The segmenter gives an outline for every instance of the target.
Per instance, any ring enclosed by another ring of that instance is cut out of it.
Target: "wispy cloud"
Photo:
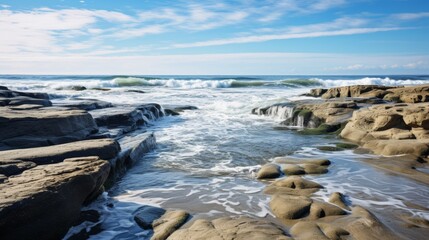
[[[374,64],[370,65],[366,64],[354,64],[346,66],[335,67],[330,70],[341,71],[348,71],[369,70],[400,70],[421,69],[429,69],[429,65],[427,61],[418,60],[417,61],[401,63],[399,65],[398,63],[388,64],[383,63],[381,64]]]
[[[393,17],[402,20],[414,20],[422,18],[429,18],[429,12],[420,12],[418,13],[406,13],[394,14]]]
[[[179,44],[175,44],[170,47],[175,48],[185,48],[198,47],[217,46],[230,44],[251,43],[268,41],[277,40],[296,39],[301,38],[313,38],[318,37],[337,36],[350,35],[370,33],[391,31],[400,30],[403,28],[350,28],[352,29],[347,29],[328,31],[311,32],[291,33],[278,34],[260,35],[232,38],[221,39],[188,43]]]

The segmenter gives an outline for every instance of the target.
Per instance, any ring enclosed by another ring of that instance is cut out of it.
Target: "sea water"
[[[343,193],[351,203],[364,206],[376,213],[377,217],[392,220],[387,222],[392,228],[400,225],[393,220],[403,214],[429,219],[429,202],[429,186],[401,177],[387,174],[361,162],[361,159],[374,157],[368,154],[356,154],[352,151],[328,152],[320,151],[315,147],[335,144],[341,140],[334,136],[319,136],[299,135],[296,131],[277,128],[287,113],[276,113],[271,117],[252,115],[251,109],[307,98],[300,96],[312,88],[341,86],[359,84],[376,84],[397,86],[429,83],[429,76],[38,76],[4,75],[0,77],[0,84],[15,90],[48,92],[55,104],[78,98],[90,98],[108,101],[114,104],[139,104],[155,102],[164,105],[195,105],[199,110],[183,111],[180,116],[169,116],[152,123],[146,130],[155,132],[158,144],[157,148],[138,162],[115,186],[86,208],[100,210],[102,231],[92,239],[122,239],[149,238],[150,232],[140,229],[132,218],[135,211],[144,204],[166,208],[187,210],[194,218],[214,218],[223,216],[246,215],[265,218],[276,221],[269,208],[270,197],[262,192],[266,183],[255,180],[255,174],[260,166],[282,156],[327,158],[333,162],[327,174],[305,177],[321,184],[326,188],[316,193],[316,198],[327,200],[330,194],[338,191]],[[68,236],[94,224],[85,223],[71,229]],[[86,87],[84,91],[71,90],[73,86]],[[407,207],[409,201],[422,207]],[[127,92],[131,89],[141,90],[146,93]],[[110,91],[102,91],[98,88],[108,88]],[[404,229],[405,234],[413,234]]]

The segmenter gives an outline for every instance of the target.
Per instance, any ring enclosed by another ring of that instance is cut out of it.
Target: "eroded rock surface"
[[[418,156],[427,156],[429,151],[429,104],[425,103],[417,104],[394,104],[373,106],[367,109],[362,109],[354,113],[353,117],[340,134],[343,138],[363,144],[363,147],[371,149],[374,153],[384,155],[412,154]]]
[[[9,160],[18,160],[29,161],[37,164],[37,165],[57,163],[62,161],[67,158],[91,156],[96,156],[108,160],[116,157],[120,150],[119,144],[114,139],[97,139],[95,140],[87,140],[57,145],[26,149],[21,149],[5,151],[0,151],[0,159]]]
[[[288,237],[282,229],[274,224],[264,220],[251,218],[249,217],[241,216],[237,218],[228,217],[216,219],[211,221],[201,219],[197,220],[188,228],[176,230],[168,239],[171,240],[181,240],[185,239],[190,240],[258,240],[262,239],[279,240],[287,240],[292,238]]]
[[[95,157],[67,159],[60,163],[39,166],[26,170],[22,174],[8,178],[8,180],[0,185],[0,230],[3,239],[59,239],[66,233],[68,229],[79,217],[81,208],[84,203],[90,200],[100,192],[102,186],[108,175],[110,167],[108,162]]]
[[[97,126],[90,114],[84,111],[78,110],[62,110],[45,108],[43,109],[19,110],[13,110],[7,107],[0,107],[0,150],[44,146],[81,140],[87,138],[89,135],[98,131]]]

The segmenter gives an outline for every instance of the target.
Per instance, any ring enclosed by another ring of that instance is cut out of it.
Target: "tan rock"
[[[258,179],[270,179],[279,177],[281,174],[280,166],[276,165],[278,164],[269,163],[261,167],[262,168],[258,171],[257,176]]]
[[[168,239],[171,240],[247,240],[260,240],[264,239],[277,240],[287,240],[292,238],[285,235],[282,229],[274,224],[263,220],[242,216],[236,218],[228,217],[216,219],[212,221],[201,219],[196,220],[189,228],[181,229],[174,232]]]
[[[309,214],[312,201],[310,198],[302,196],[280,195],[274,195],[270,203],[270,207],[273,212],[275,216],[283,220],[299,219],[305,217]]]
[[[306,173],[303,167],[300,166],[296,164],[282,164],[281,167],[282,171],[288,176],[295,175],[301,175]]]
[[[332,225],[334,224],[319,223],[303,221],[304,222],[299,222],[292,227],[290,231],[293,236],[297,239],[306,240],[315,240],[313,239],[322,240],[330,240],[334,239],[337,240],[342,239],[342,236],[350,235],[348,231],[338,227]]]
[[[333,192],[335,193],[332,193],[329,199],[329,202],[334,204],[344,209],[349,210],[351,209],[346,205],[344,198],[344,196],[343,194],[338,192]]]
[[[317,183],[295,176],[291,176],[286,178],[278,180],[266,187],[267,188],[263,191],[267,194],[275,195],[276,194],[298,195],[301,196],[308,196],[317,191],[323,187]]]
[[[170,235],[184,224],[189,216],[190,215],[186,212],[181,210],[168,210],[162,217],[154,221],[152,224],[154,232],[153,237],[152,235],[151,240],[163,240],[167,239]]]
[[[311,205],[310,212],[310,218],[313,219],[317,219],[322,218],[328,216],[345,215],[346,213],[345,211],[338,207],[332,204],[327,203],[318,201],[314,201]]]

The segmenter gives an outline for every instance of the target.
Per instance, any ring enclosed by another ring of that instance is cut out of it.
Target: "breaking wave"
[[[162,76],[157,77],[129,76],[28,76],[0,75],[0,85],[9,86],[13,82],[13,87],[22,90],[29,90],[35,88],[47,88],[60,90],[75,89],[86,89],[128,87],[155,87],[166,88],[189,89],[220,88],[326,88],[351,85],[377,85],[394,86],[424,84],[429,84],[429,76],[401,76],[379,77],[339,76],[322,76],[294,78],[290,76],[256,76],[252,77],[244,76],[174,76],[170,77]]]

